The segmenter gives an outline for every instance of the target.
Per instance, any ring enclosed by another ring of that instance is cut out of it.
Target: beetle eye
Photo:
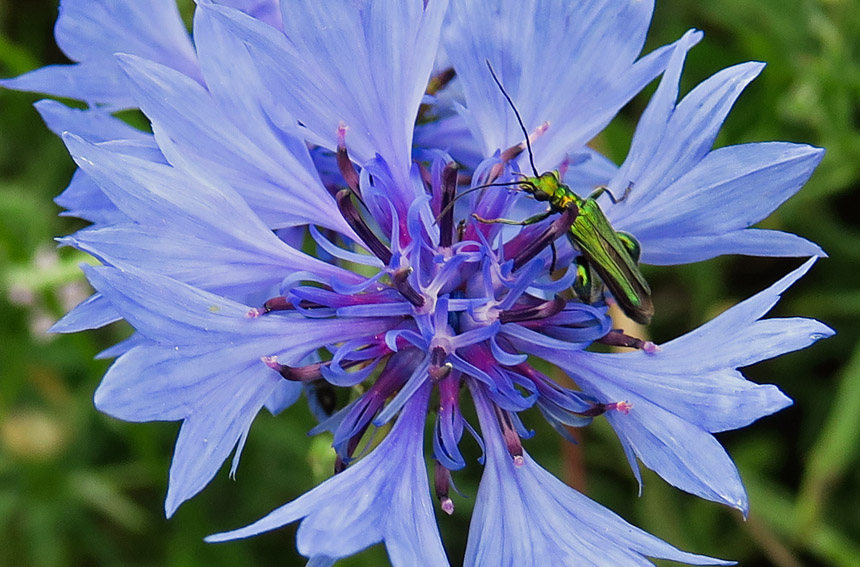
[[[531,193],[535,200],[540,201],[548,201],[550,197],[548,193],[540,189],[536,189]]]

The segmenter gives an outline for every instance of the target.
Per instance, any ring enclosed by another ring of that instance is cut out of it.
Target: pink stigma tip
[[[517,455],[513,457],[514,466],[518,467],[522,467],[525,463],[524,457],[521,455]]]
[[[619,402],[612,404],[615,410],[627,416],[634,405],[626,401],[621,401],[623,402]]]
[[[277,356],[261,356],[261,361],[269,367],[277,371],[281,365],[278,360]]]
[[[338,146],[345,146],[345,138],[348,128],[344,122],[340,122],[338,126],[337,133]]]
[[[248,318],[253,319],[260,317],[265,311],[261,309],[257,308],[250,308],[246,314],[247,319]]]
[[[662,350],[660,346],[650,341],[646,341],[642,346],[642,350],[649,354],[655,354]]]
[[[441,507],[442,511],[449,515],[452,515],[454,511],[454,504],[452,500],[448,497],[444,497],[441,501]]]

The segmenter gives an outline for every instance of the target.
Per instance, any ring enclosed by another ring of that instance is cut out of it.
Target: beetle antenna
[[[439,220],[449,211],[460,198],[479,190],[489,187],[509,187],[515,185],[522,185],[524,184],[531,185],[531,183],[520,181],[512,181],[514,182],[490,183],[477,186],[461,192],[454,197],[439,214],[435,219],[434,224],[438,224]]]
[[[523,121],[518,111],[511,98],[496,75],[489,59],[485,59],[491,75],[501,92],[513,111],[525,138],[525,140],[528,152],[530,165],[535,177],[539,177],[540,175],[537,170],[534,162],[534,158],[528,133]]]

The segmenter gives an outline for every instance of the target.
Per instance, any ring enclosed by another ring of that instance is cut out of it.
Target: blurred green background
[[[826,157],[807,187],[762,224],[800,234],[820,244],[831,255],[788,292],[774,315],[815,317],[830,324],[839,334],[810,348],[745,370],[752,381],[776,383],[795,400],[795,405],[746,429],[719,436],[739,466],[751,498],[752,512],[745,522],[737,512],[681,493],[647,472],[641,498],[618,443],[603,422],[585,430],[579,447],[566,446],[535,414],[525,418],[539,433],[525,445],[545,466],[638,525],[682,548],[736,560],[744,567],[860,566],[860,349],[856,348],[860,318],[860,226],[856,219],[860,206],[860,2],[849,0],[726,0],[703,2],[659,0],[646,51],[674,40],[692,26],[706,31],[705,40],[689,55],[683,86],[686,90],[725,66],[748,60],[766,60],[767,70],[744,93],[723,130],[717,145],[769,140],[804,142],[827,148]],[[256,420],[235,482],[223,470],[205,491],[166,521],[161,508],[172,447],[178,427],[176,423],[124,424],[95,412],[90,398],[108,364],[92,356],[128,334],[121,326],[70,336],[51,336],[44,329],[89,292],[77,267],[82,258],[68,250],[55,250],[52,239],[83,227],[78,220],[60,217],[52,200],[67,184],[74,168],[60,141],[49,133],[30,106],[39,96],[0,90],[0,566],[152,566],[303,565],[294,548],[294,526],[250,540],[215,546],[202,543],[204,535],[246,524],[328,477],[331,459],[326,440],[305,437],[312,420],[302,403],[276,418],[263,412]],[[732,304],[767,286],[799,264],[800,260],[727,257],[687,267],[648,269],[659,314],[651,332],[659,343],[686,332]],[[65,62],[51,38],[57,0],[0,0],[0,76],[13,76],[45,64]],[[480,467],[476,464],[454,478],[470,499],[457,498],[455,516],[439,519],[453,565],[460,563]],[[616,161],[623,159],[637,117],[648,99],[641,95],[610,127],[599,142]],[[385,553],[378,546],[342,565],[384,565]],[[191,15],[191,1],[180,1],[184,14]]]

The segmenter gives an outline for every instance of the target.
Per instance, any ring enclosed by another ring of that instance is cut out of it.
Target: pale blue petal
[[[248,307],[168,278],[128,269],[122,270],[106,267],[84,267],[91,282],[139,333],[151,341],[136,345],[117,360],[96,392],[95,403],[102,411],[126,420],[139,421],[184,419],[174,456],[165,508],[168,515],[207,484],[236,445],[241,447],[254,417],[283,379],[261,361],[261,357],[274,355],[285,364],[295,364],[317,348],[340,341],[385,332],[394,322],[369,319],[356,320],[345,326],[342,321],[309,319],[299,316],[273,314],[258,318],[248,318]]]
[[[715,240],[743,230],[766,217],[804,185],[823,156],[823,150],[809,146],[777,142],[732,146],[718,149],[710,153],[673,183],[665,184],[665,188],[652,194],[648,201],[635,205],[636,214],[616,222],[615,227],[634,233],[642,245],[644,262],[650,263],[651,240],[679,239],[682,254],[690,255],[694,250],[706,244],[700,237],[707,237]],[[724,243],[715,241],[707,249],[699,252],[702,259],[721,254],[719,246]],[[807,241],[799,239],[795,242],[797,249],[791,255],[810,255]],[[762,255],[776,255],[775,252],[787,252],[780,247],[766,248],[763,241]],[[748,235],[747,240],[753,240],[759,232]],[[689,238],[699,238],[693,242],[685,242]]]
[[[196,174],[213,183],[227,183],[241,195],[271,229],[313,222],[351,235],[350,230],[339,213],[333,199],[310,169],[312,164],[304,144],[292,143],[293,149],[299,148],[303,155],[296,157],[270,132],[262,112],[250,113],[235,104],[227,107],[219,106],[213,96],[197,83],[177,71],[142,59],[129,56],[119,56],[120,63],[130,78],[136,102],[152,122],[153,128],[167,158],[176,167],[190,169]],[[251,78],[240,76],[228,85],[216,84],[215,90],[231,89],[235,93],[254,85]],[[242,60],[234,62],[219,60],[219,64],[232,69],[242,69]],[[226,52],[219,51],[212,56],[226,57]],[[230,119],[234,116],[242,122],[238,124]],[[206,22],[207,18],[200,17],[198,21]],[[202,33],[204,41],[209,35]]]
[[[99,328],[119,320],[121,317],[107,300],[101,294],[96,293],[80,303],[65,315],[50,328],[49,332],[62,333],[70,333]]]
[[[169,518],[180,504],[203,489],[214,476],[224,461],[247,433],[253,420],[281,378],[261,363],[231,373],[234,382],[242,384],[241,388],[221,388],[213,390],[208,396],[194,400],[197,408],[206,408],[210,411],[192,411],[184,420],[178,436],[169,475],[168,493],[165,502],[165,513]]]
[[[96,108],[85,110],[71,108],[53,100],[41,100],[34,105],[51,131],[60,137],[68,130],[92,143],[105,142],[113,149],[131,155],[140,155],[145,154],[154,161],[165,162],[152,134],[135,129],[102,109]],[[54,200],[56,204],[68,210],[61,215],[78,217],[99,225],[128,222],[128,217],[119,211],[116,207],[85,172],[77,170],[68,187]]]
[[[626,522],[620,517],[569,487],[542,468],[525,452],[523,465],[517,466],[504,446],[494,415],[478,388],[471,388],[475,397],[485,445],[486,462],[472,517],[464,564],[468,567],[518,567],[524,565],[554,565],[571,567],[654,566],[646,557],[664,558],[696,565],[728,565],[732,563],[708,557],[683,552]]]
[[[50,65],[39,68],[14,78],[0,80],[0,86],[8,89],[41,93],[59,97],[82,100],[92,107],[102,105],[111,110],[131,108],[136,104],[130,94],[127,81],[116,64],[108,65],[101,61],[90,62],[67,65]]]
[[[630,393],[625,389],[602,384],[600,391],[606,396],[620,396],[634,406],[628,415],[610,413],[607,417],[624,445],[629,446],[640,461],[672,485],[702,498],[726,504],[747,513],[749,504],[747,496],[736,467],[721,445],[712,435],[660,406]]]
[[[172,228],[159,229],[135,224],[117,224],[112,226],[80,231],[58,241],[91,254],[103,263],[111,265],[132,265],[143,270],[168,276],[202,289],[240,300],[251,294],[272,290],[272,296],[288,270],[284,264],[293,261],[290,257],[274,255],[265,250],[255,249],[227,238],[204,239]]]
[[[113,54],[119,52],[138,55],[171,67],[199,81],[200,73],[190,39],[174,2],[161,0],[62,0],[55,30],[57,44],[76,65],[57,65],[42,68],[17,78],[0,82],[4,87],[22,90],[29,90],[86,101],[91,106],[98,104],[114,108],[134,107],[125,78],[113,59]]]
[[[113,152],[107,147],[88,143],[77,137],[67,134],[64,139],[71,154],[81,168],[94,179],[117,207],[135,222],[152,227],[169,226],[202,239],[223,239],[283,262],[286,275],[292,272],[287,267],[311,272],[324,277],[355,283],[364,280],[360,276],[307,255],[289,247],[267,228],[236,193],[224,186],[216,187],[169,166]]]
[[[130,351],[137,346],[140,346],[150,344],[155,344],[139,333],[135,332],[128,338],[96,354],[95,359],[99,360],[110,359],[114,359]]]
[[[60,216],[71,216],[83,219],[98,225],[107,225],[115,223],[129,222],[130,218],[121,212],[90,177],[79,168],[74,174],[67,188],[53,200],[57,205],[67,210]]]
[[[442,150],[460,164],[473,169],[478,166],[485,157],[480,146],[474,138],[467,124],[459,114],[441,118],[425,124],[416,124],[414,143],[416,149]]]
[[[104,376],[94,395],[94,404],[99,411],[127,422],[174,421],[183,419],[192,412],[196,402],[216,389],[223,388],[231,379],[222,368],[214,365],[211,356],[220,354],[212,349],[204,350],[202,354],[187,352],[196,349],[185,347],[170,349],[149,341],[134,347],[117,358]],[[224,363],[223,357],[217,362]],[[262,367],[262,362],[256,361]]]
[[[134,128],[106,111],[98,108],[86,110],[71,108],[59,102],[51,100],[42,100],[35,103],[34,106],[47,126],[55,135],[60,136],[66,131],[70,131],[94,143],[112,140],[129,139],[144,141],[151,140],[155,143],[151,134]]]
[[[136,329],[150,340],[172,347],[178,346],[223,348],[227,345],[236,345],[238,341],[247,343],[251,352],[248,359],[259,360],[260,356],[276,355],[286,357],[285,364],[295,364],[311,351],[326,344],[364,336],[371,336],[389,329],[399,319],[355,319],[346,324],[340,319],[310,319],[294,314],[270,314],[265,317],[248,317],[249,307],[163,276],[143,272],[127,267],[123,269],[84,266],[84,270],[92,285],[109,300],[117,311]]]
[[[661,346],[661,351],[650,354],[641,351],[621,354],[604,354],[572,351],[567,353],[523,342],[530,352],[562,367],[584,391],[604,403],[627,401],[634,406],[627,415],[614,412],[607,414],[631,459],[633,454],[675,486],[702,497],[722,502],[746,511],[746,496],[733,464],[710,433],[739,428],[790,405],[791,401],[774,386],[749,383],[736,368],[803,348],[833,333],[830,329],[814,320],[794,318],[761,319],[773,306],[784,291],[810,268],[814,260],[810,260],[771,287],[726,311],[700,328]]]
[[[648,239],[642,254],[643,262],[655,265],[674,265],[700,261],[726,254],[740,254],[744,255],[786,257],[797,256],[803,257],[814,256],[826,257],[826,253],[817,244],[796,235],[779,231],[748,228],[719,235],[672,237]]]
[[[217,4],[233,7],[280,30],[284,29],[278,0],[216,0]],[[197,39],[195,34],[195,40]]]
[[[218,542],[248,537],[301,520],[296,543],[301,554],[308,556],[324,555],[334,559],[351,555],[379,541],[384,542],[394,567],[411,567],[415,565],[448,566],[435,521],[422,447],[429,388],[425,387],[417,392],[407,404],[391,431],[375,450],[361,460],[302,496],[245,528],[207,537],[208,542]]]
[[[94,402],[99,410],[126,421],[184,420],[175,450],[165,508],[169,517],[179,505],[198,492],[210,481],[234,447],[241,441],[264,402],[283,380],[260,361],[258,357],[249,356],[244,345],[225,348],[165,347],[149,343],[137,346],[121,356],[111,367],[96,392]]]
[[[301,383],[297,382],[292,382],[285,380],[281,380],[266,401],[265,406],[270,413],[277,415],[294,404],[301,395],[303,389]]]
[[[588,1],[583,3],[524,1],[457,0],[451,3],[450,24],[446,29],[446,49],[461,81],[475,138],[481,140],[486,155],[521,142],[523,135],[511,110],[490,75],[486,63],[488,59],[530,131],[549,121],[549,129],[533,144],[537,169],[541,171],[558,166],[567,152],[579,150],[611,120],[620,108],[664,68],[670,54],[666,49],[637,63],[653,8],[653,2]],[[525,158],[520,158],[520,165],[526,164]]]
[[[660,142],[665,142],[668,138],[667,133],[675,107],[679,91],[679,83],[687,51],[698,41],[699,35],[691,29],[671,48],[671,56],[657,90],[640,118],[627,158],[609,185],[610,189],[623,192],[632,181],[635,185],[636,192],[630,194],[624,201],[625,205],[642,198],[643,189],[637,176],[647,174],[649,162],[663,159]],[[662,172],[673,166],[672,160],[666,158],[660,162]]]
[[[406,189],[400,201],[411,202],[413,196],[410,181],[412,133],[416,116],[431,71],[447,0],[432,0],[426,4],[417,0],[388,3],[380,2],[361,5],[352,2],[322,3],[311,0],[282,3],[285,35],[236,11],[220,7],[203,5],[200,9],[209,9],[249,46],[259,70],[271,92],[286,100],[296,119],[307,128],[307,135],[312,141],[332,150],[336,148],[338,128],[342,123],[348,127],[346,142],[350,155],[360,164],[380,154],[391,167],[398,186]]]
[[[642,262],[663,264],[691,262],[729,253],[740,253],[769,256],[823,255],[820,248],[805,240],[777,233],[757,231],[744,235],[745,229],[764,218],[801,188],[822,158],[824,151],[809,146],[775,142],[732,146],[711,151],[714,140],[730,109],[747,84],[764,68],[762,63],[746,63],[723,70],[700,84],[677,104],[678,85],[686,51],[678,46],[658,89],[641,119],[627,158],[608,185],[613,194],[627,196],[614,205],[607,198],[602,205],[614,227],[632,233],[642,244]]]
[[[86,61],[92,59],[108,59],[116,52],[132,53],[169,64],[184,72],[196,69],[194,51],[189,37],[175,4],[161,0],[62,0],[55,30],[57,44],[69,58],[75,61]]]
[[[607,185],[618,170],[618,166],[606,157],[591,148],[585,147],[581,151],[568,155],[569,166],[563,181],[580,196],[586,197],[598,187]]]

